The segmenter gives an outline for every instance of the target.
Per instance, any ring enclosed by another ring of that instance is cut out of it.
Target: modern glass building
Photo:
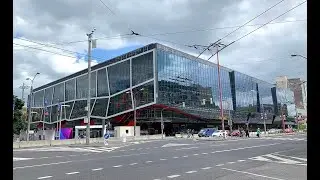
[[[187,127],[196,129],[209,126],[217,126],[221,124],[218,81],[218,69],[217,65],[163,45],[155,43],[143,47],[99,64],[92,67],[91,82],[91,124],[101,124],[103,118],[114,126],[119,125],[133,125],[134,107],[137,113],[137,124],[143,130],[156,131],[160,132],[161,111],[165,122],[165,132],[170,133]],[[262,122],[260,113],[266,113],[268,119],[267,123],[271,124],[275,116],[279,115],[278,109],[283,100],[281,92],[287,95],[289,101],[292,94],[287,94],[274,88],[272,84],[260,80],[221,66],[222,105],[225,120],[229,119],[229,113],[234,124],[242,124],[248,121],[252,124],[258,124]],[[49,127],[53,126],[60,120],[60,113],[63,120],[63,126],[72,127],[83,124],[87,113],[85,109],[87,101],[87,84],[88,80],[87,69],[81,71],[34,89],[33,101],[31,106],[33,113],[32,122],[37,123],[44,122]],[[61,114],[58,109],[59,104],[67,105],[62,108]]]

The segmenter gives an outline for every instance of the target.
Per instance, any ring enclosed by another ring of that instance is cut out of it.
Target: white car
[[[219,130],[217,131],[214,132],[214,134],[213,132],[211,136],[214,137],[223,137],[223,134],[227,135],[227,131]]]

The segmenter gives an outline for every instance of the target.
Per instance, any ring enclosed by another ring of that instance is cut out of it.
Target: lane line
[[[62,157],[64,156],[54,156],[58,158]]]
[[[168,159],[159,159],[162,161],[163,161]]]
[[[204,170],[205,170],[213,168],[211,167],[203,167],[205,168],[200,168]]]
[[[243,162],[247,160],[245,160],[238,160],[238,162]]]
[[[182,156],[184,157],[188,157],[188,155],[184,155],[186,156]]]
[[[173,157],[173,159],[176,159],[180,157],[178,157]]]
[[[195,156],[200,155],[198,154],[192,154]]]
[[[198,149],[200,147],[187,147],[189,148],[184,148],[174,149],[178,151],[181,150],[185,150],[194,149]]]
[[[154,161],[146,161],[146,163],[150,163]]]
[[[232,169],[224,168],[220,168],[228,171],[239,172],[237,173],[248,174],[254,176],[261,177],[269,179],[280,180],[285,180],[283,179],[282,179],[274,177],[267,176],[259,174],[252,173],[243,171],[240,171]]]
[[[112,166],[115,168],[122,167],[122,165],[115,165],[117,166]]]
[[[46,164],[30,165],[26,166],[12,168],[14,169],[12,170],[21,169],[32,167],[38,167],[45,166],[56,165],[61,164],[70,163],[73,161],[65,161],[63,162],[52,163]]]
[[[307,161],[307,158],[302,158],[298,157],[288,156],[280,154],[275,154],[277,155],[285,157],[287,157],[299,160],[306,161]]]
[[[128,164],[131,165],[135,165],[139,163],[130,163],[132,164]]]
[[[102,168],[95,168],[97,169],[92,169],[92,171],[98,171],[104,169]]]
[[[227,164],[234,164],[236,162],[227,162]]]
[[[219,164],[215,166],[217,166],[217,167],[225,165],[223,164]]]
[[[169,175],[171,176],[166,176],[171,179],[174,178],[181,176],[179,175]]]
[[[80,172],[68,172],[70,173],[65,173],[68,175],[78,174]]]
[[[76,156],[78,155],[68,155],[72,157]]]
[[[51,176],[46,176],[42,177],[38,177],[37,179],[47,179],[53,177]]]
[[[264,156],[279,160],[285,163],[291,164],[295,164],[300,163],[300,162],[289,159],[282,158],[277,156],[275,156],[271,154],[266,154],[268,155],[264,155]]]
[[[209,153],[202,153],[203,155],[207,155]]]
[[[197,172],[198,171],[187,171],[189,172],[184,172],[188,174],[189,174]]]

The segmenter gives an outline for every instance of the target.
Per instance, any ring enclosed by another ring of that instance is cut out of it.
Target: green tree
[[[16,96],[13,95],[14,108],[13,115],[13,134],[20,134],[20,130],[26,130],[27,126],[26,116],[23,114],[26,112],[23,112],[24,101],[23,101]]]

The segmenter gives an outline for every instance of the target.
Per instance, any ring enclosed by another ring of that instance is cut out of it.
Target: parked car
[[[228,135],[229,132],[226,130],[225,131],[221,130],[216,130],[218,131],[213,132],[211,136],[214,137],[223,137],[223,133],[225,133],[225,135]]]
[[[232,136],[242,137],[242,135],[240,131],[238,130],[234,130],[229,134]]]
[[[218,131],[216,129],[212,128],[204,128],[200,130],[198,134],[199,137],[208,137],[212,136],[212,134],[216,131]]]
[[[286,130],[285,128],[285,133],[292,133],[293,131],[293,129],[291,128],[287,128]]]

